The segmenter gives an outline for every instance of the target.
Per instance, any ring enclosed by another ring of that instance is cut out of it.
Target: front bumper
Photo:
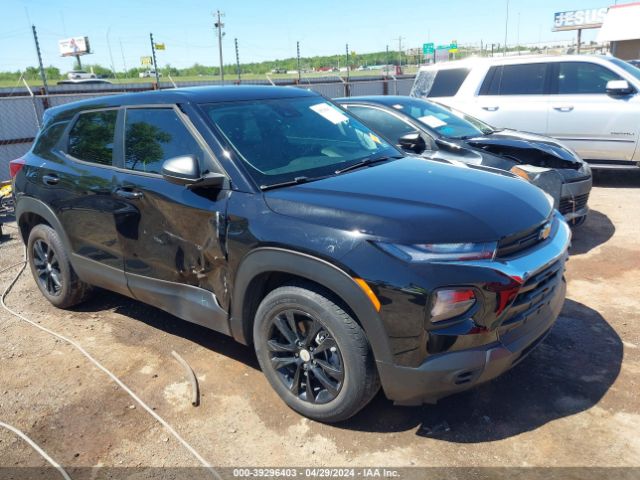
[[[547,334],[560,313],[565,299],[566,285],[562,275],[571,236],[570,229],[565,222],[560,221],[558,229],[550,241],[533,248],[521,255],[507,260],[460,262],[473,266],[493,269],[511,277],[518,276],[526,281],[561,261],[559,279],[554,287],[553,294],[518,318],[518,326],[497,328],[497,341],[473,348],[434,355],[415,368],[379,361],[377,365],[383,388],[387,397],[400,405],[418,405],[424,403],[432,403],[443,397],[462,391],[495,378],[521,361]]]
[[[587,203],[592,186],[592,178],[590,177],[587,179],[563,184],[558,209],[565,219],[569,222],[587,215],[589,209]]]

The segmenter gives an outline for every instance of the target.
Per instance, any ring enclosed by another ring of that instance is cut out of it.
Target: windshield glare
[[[477,136],[492,133],[493,129],[484,123],[477,120],[462,113],[453,111],[433,103],[418,99],[405,100],[392,106],[398,110],[401,111],[422,123],[442,136],[450,138],[463,138]]]
[[[259,186],[266,186],[291,181],[299,177],[316,178],[331,175],[336,171],[366,158],[401,155],[399,151],[381,139],[356,119],[322,98],[314,97],[283,98],[268,100],[246,101],[203,105],[205,112],[226,138],[246,164],[249,172]]]
[[[632,75],[635,79],[640,80],[640,69],[629,63],[625,61],[621,60],[617,58],[612,57],[607,59],[624,70],[628,73]]]

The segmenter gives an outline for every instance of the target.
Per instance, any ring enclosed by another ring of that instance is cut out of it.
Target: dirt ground
[[[286,407],[273,392],[260,371],[253,351],[222,335],[179,320],[157,309],[102,290],[89,302],[71,311],[56,310],[43,299],[27,269],[7,298],[7,304],[29,318],[77,341],[160,414],[214,466],[515,466],[575,466],[640,467],[640,175],[609,173],[597,175],[590,202],[591,211],[587,223],[576,230],[567,272],[568,292],[564,310],[547,340],[516,368],[489,384],[443,400],[437,405],[417,408],[395,407],[381,394],[350,422],[331,426],[307,420]],[[0,309],[0,420],[21,429],[66,468],[99,466],[160,467],[198,466],[198,461],[155,420],[105,375],[72,347]],[[45,461],[14,434],[0,427],[0,466],[42,466]],[[14,227],[8,224],[0,248],[0,269],[19,261],[23,250]],[[188,377],[171,355],[172,349],[181,354],[198,374],[202,395],[200,407],[190,406]],[[0,274],[2,291],[17,272],[17,267]]]

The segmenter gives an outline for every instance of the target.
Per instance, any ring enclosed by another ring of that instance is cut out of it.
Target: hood
[[[565,168],[578,169],[582,166],[583,162],[571,149],[554,139],[536,134],[505,129],[488,135],[470,138],[463,140],[468,146],[486,151],[496,155],[513,159],[520,163],[533,165],[548,168]]]
[[[296,217],[303,221],[348,231],[358,231],[365,234],[402,243],[438,243],[495,241],[543,222],[551,214],[552,204],[545,193],[521,179],[487,172],[473,167],[461,168],[445,163],[413,157],[412,156],[312,182],[268,191],[264,194],[267,205],[278,214]]]

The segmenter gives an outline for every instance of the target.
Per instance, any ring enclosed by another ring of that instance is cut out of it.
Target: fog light
[[[435,292],[433,296],[431,311],[431,322],[441,322],[461,315],[470,310],[472,306],[476,303],[476,297],[474,291],[468,288],[460,288],[456,289],[442,289]]]

